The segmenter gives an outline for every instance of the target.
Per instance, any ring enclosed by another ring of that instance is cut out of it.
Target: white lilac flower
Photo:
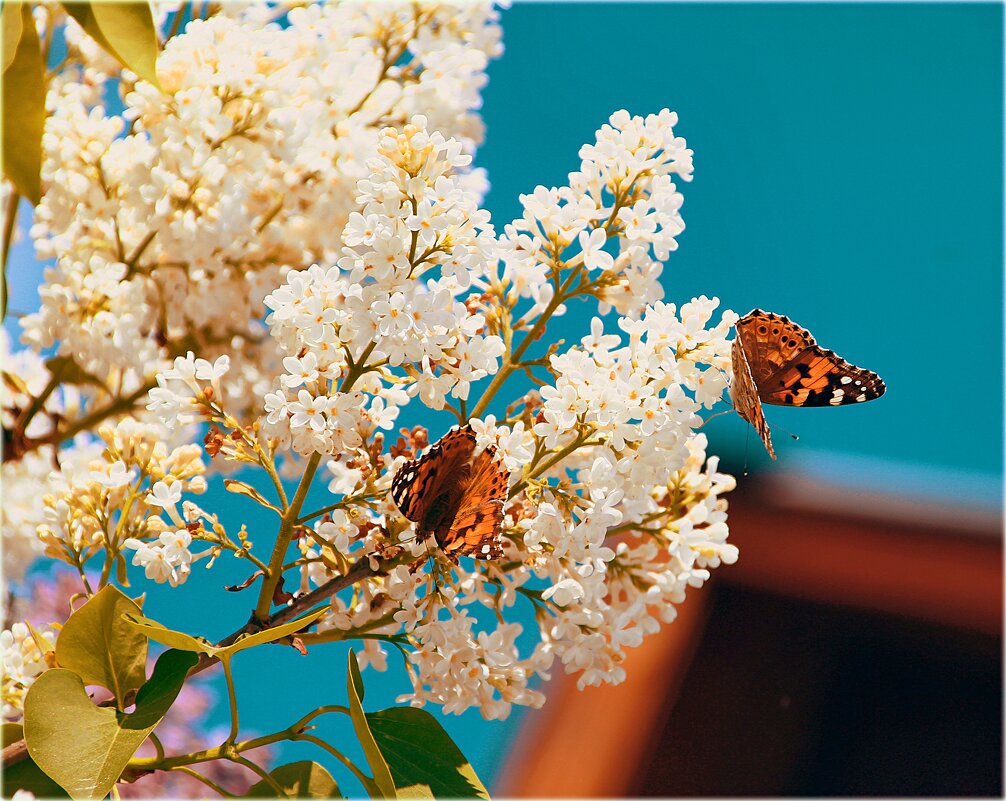
[[[176,505],[181,501],[181,484],[177,483],[169,484],[163,481],[156,481],[147,496],[146,500],[147,504],[167,509]]]
[[[16,722],[22,718],[24,698],[28,690],[38,676],[50,666],[29,628],[25,623],[15,622],[11,628],[0,632],[0,660],[3,666],[2,697],[4,722]],[[50,625],[36,629],[50,650],[54,647],[57,633]]]
[[[331,515],[331,520],[320,523],[316,528],[316,532],[322,538],[330,542],[335,549],[345,553],[349,551],[350,544],[356,537],[359,530],[357,526],[352,523],[346,511],[340,509],[334,511]]]

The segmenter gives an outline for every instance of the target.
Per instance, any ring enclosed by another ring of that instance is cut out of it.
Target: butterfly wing
[[[397,472],[392,482],[391,495],[398,508],[406,518],[414,522],[421,522],[429,505],[443,493],[449,482],[464,474],[476,444],[476,435],[468,425],[448,432],[420,458],[405,463]]]
[[[802,352],[816,344],[810,332],[781,315],[755,309],[736,322],[737,338],[743,345],[754,382],[761,390],[777,370],[790,362]]]
[[[731,353],[733,376],[731,392],[735,409],[742,418],[753,426],[764,444],[767,451],[773,460],[777,459],[772,444],[770,430],[762,409],[762,405],[741,337],[739,333],[732,344]]]
[[[459,556],[465,555],[487,560],[503,557],[502,538],[503,507],[507,498],[509,474],[497,456],[496,447],[489,446],[477,456],[472,466],[470,478],[465,487],[456,515],[449,531],[438,543],[443,551],[456,562]]]
[[[884,394],[886,386],[877,373],[854,366],[831,351],[823,349],[815,345],[805,350],[775,371],[763,384],[759,384],[759,394],[763,403],[775,405],[786,405],[814,407],[843,405],[873,400]]]

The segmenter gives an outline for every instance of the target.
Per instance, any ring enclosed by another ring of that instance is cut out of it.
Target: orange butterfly
[[[762,404],[793,406],[835,406],[873,400],[884,394],[886,387],[882,379],[874,372],[857,367],[842,359],[832,351],[819,348],[810,332],[781,315],[755,309],[736,322],[736,334],[731,351],[733,374],[731,393],[736,412],[756,429],[772,459],[777,459],[771,443],[770,430],[762,410]]]
[[[501,529],[503,518],[503,506],[507,496],[509,474],[497,458],[497,449],[491,445],[475,456],[476,435],[469,425],[449,431],[420,458],[407,462],[399,469],[392,482],[391,492],[393,500],[406,518],[416,523],[416,539],[422,542],[432,535],[445,554],[457,564],[458,556],[469,555],[479,559],[494,559],[502,557]]]

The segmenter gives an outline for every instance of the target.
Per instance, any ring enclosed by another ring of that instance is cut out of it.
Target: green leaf
[[[107,389],[106,384],[99,378],[81,368],[71,357],[60,356],[46,360],[45,365],[51,374],[59,377],[61,383],[65,384],[84,385],[88,384],[97,386],[103,389]]]
[[[373,774],[374,781],[383,798],[394,798],[398,797],[389,767],[377,744],[368,724],[368,717],[363,711],[361,702],[362,694],[362,680],[355,652],[350,649],[348,660],[347,690],[352,723],[358,739],[362,747]]]
[[[26,790],[32,793],[38,798],[64,798],[68,797],[65,791],[42,771],[29,756],[12,765],[5,765],[0,780],[1,789],[3,798],[12,798],[15,792],[20,789]],[[3,723],[2,728],[2,744],[4,748],[23,739],[23,726],[17,723]]]
[[[25,696],[25,735],[29,754],[38,766],[74,799],[98,799],[108,794],[130,759],[174,702],[188,672],[198,659],[194,654],[169,649],[158,660],[150,679],[137,694],[134,713],[124,714],[110,708],[95,707],[89,698],[83,682],[77,674],[61,668],[48,670],[38,677]]]
[[[298,632],[316,620],[328,611],[328,607],[323,607],[296,620],[252,634],[243,636],[234,643],[219,650],[221,654],[232,655],[242,650],[262,644],[273,642]]]
[[[335,781],[324,767],[317,763],[309,761],[299,761],[274,768],[269,774],[282,788],[288,798],[307,798],[326,799],[343,797]],[[246,793],[246,797],[255,798],[276,798],[277,794],[270,784],[264,780],[253,785]]]
[[[326,606],[296,620],[252,634],[244,635],[231,645],[222,647],[213,645],[203,639],[169,629],[151,619],[135,614],[128,614],[125,619],[127,623],[150,639],[180,650],[201,653],[221,658],[258,645],[275,641],[297,632],[316,620],[328,610]]]
[[[99,2],[63,2],[64,8],[84,29],[87,33],[122,64],[143,79],[159,87],[156,72],[156,62],[159,50],[158,36],[148,2],[131,2],[111,3]]]
[[[349,657],[349,676],[352,680],[356,694],[361,704],[365,697],[365,689],[355,652],[351,650]]]
[[[4,46],[13,38],[18,22],[9,18],[17,15],[21,29],[14,52],[5,49],[2,82],[3,105],[2,114],[2,158],[4,174],[12,182],[19,193],[37,204],[41,197],[42,134],[45,121],[45,70],[36,29],[29,4],[6,1],[1,8]]]
[[[124,616],[125,622],[147,638],[177,650],[214,655],[218,649],[206,640],[166,628],[162,624],[138,614],[128,613]]]
[[[282,516],[282,511],[266,499],[256,489],[244,482],[233,479],[224,479],[225,488],[230,492],[237,494],[243,495],[250,498],[263,507],[271,509]]]
[[[112,691],[121,710],[127,703],[127,695],[141,686],[146,679],[147,640],[122,617],[125,613],[140,614],[140,607],[112,585],[107,585],[73,613],[67,621],[57,639],[55,652],[57,664],[79,675],[86,685],[101,685]]]
[[[2,44],[3,70],[7,69],[12,62],[23,31],[22,17],[18,5],[7,3],[0,13],[2,28]],[[13,8],[12,12],[7,10]]]
[[[394,707],[366,715],[371,731],[389,767],[400,796],[408,797],[459,798],[489,798],[488,792],[465,757],[446,731],[432,715],[424,710],[410,707]]]

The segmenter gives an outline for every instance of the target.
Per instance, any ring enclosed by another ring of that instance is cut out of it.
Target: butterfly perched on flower
[[[731,351],[733,374],[731,393],[736,412],[756,429],[772,459],[776,459],[769,428],[761,404],[813,407],[845,405],[873,400],[884,394],[886,386],[877,373],[854,366],[831,351],[819,347],[810,332],[781,315],[754,309],[736,322],[736,334]]]
[[[430,448],[422,457],[405,463],[392,480],[391,495],[403,515],[416,524],[416,539],[421,542],[433,536],[444,553],[456,563],[459,556],[467,555],[480,559],[495,559],[502,556],[501,530],[509,476],[492,445],[476,454],[476,435],[469,424],[449,432]]]

